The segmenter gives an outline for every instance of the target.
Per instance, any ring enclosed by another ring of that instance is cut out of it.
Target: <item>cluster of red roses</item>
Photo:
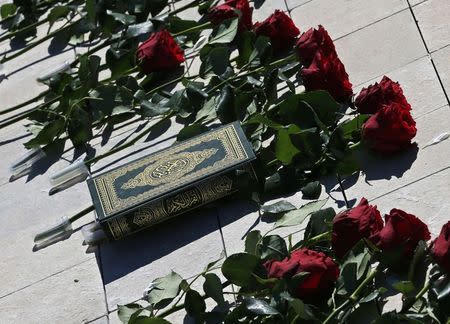
[[[226,19],[238,16],[237,9],[241,15],[239,28],[242,30],[251,29],[258,36],[265,36],[270,38],[272,46],[276,50],[282,50],[291,49],[295,43],[295,49],[304,67],[300,72],[306,91],[318,90],[326,90],[337,100],[342,102],[347,100],[353,95],[352,86],[343,64],[340,60],[335,49],[333,42],[325,29],[321,26],[317,29],[310,29],[297,40],[297,36],[301,33],[290,17],[278,9],[264,21],[252,24],[252,10],[249,5],[248,0],[228,0],[222,5],[212,8],[209,15],[211,21],[216,24],[221,22]]]
[[[381,153],[388,154],[397,152],[409,146],[416,133],[416,124],[411,115],[411,106],[407,101],[399,84],[384,76],[380,83],[376,83],[362,90],[355,100],[355,105],[360,114],[373,114],[365,123],[363,129],[363,137],[373,149]]]
[[[362,239],[366,239],[380,249],[383,254],[395,256],[397,267],[405,266],[411,260],[419,241],[428,241],[431,237],[427,225],[418,218],[399,209],[392,209],[383,222],[377,207],[370,205],[366,199],[362,198],[358,206],[340,213],[333,220],[331,245],[337,259],[343,259],[352,248]],[[298,297],[308,301],[324,300],[330,294],[339,275],[339,268],[337,263],[331,258],[323,253],[305,248],[295,251],[287,258],[281,261],[273,260],[267,261],[264,265],[268,273],[268,278],[281,278],[290,279],[297,273],[306,272],[309,273],[301,282],[294,293]],[[444,271],[450,274],[450,221],[443,226],[439,236],[431,245],[431,254],[435,262],[439,264]]]

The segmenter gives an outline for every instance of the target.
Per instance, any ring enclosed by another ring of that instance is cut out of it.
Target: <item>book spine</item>
[[[165,197],[152,202],[129,213],[117,216],[111,219],[105,219],[99,221],[108,237],[117,240],[136,232],[143,230],[163,221],[224,197],[237,191],[235,178],[232,173],[205,180],[198,184],[183,191]]]

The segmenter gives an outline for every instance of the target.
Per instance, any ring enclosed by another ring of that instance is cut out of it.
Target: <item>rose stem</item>
[[[0,111],[0,115],[2,115],[20,108],[25,106],[38,100],[42,98],[50,92],[51,91],[47,90],[45,91],[44,91],[35,97],[28,100],[17,105],[4,110]]]
[[[0,38],[0,42],[1,42],[16,36],[29,30],[33,28],[41,25],[45,23],[49,20],[49,18],[45,18],[45,19],[38,21],[32,24],[26,26],[13,32],[8,33]]]
[[[343,188],[342,180],[339,174],[337,173],[336,175],[341,191],[343,195],[344,200],[346,205],[346,208],[349,209],[350,207],[349,202],[348,202],[344,187]]]
[[[410,309],[415,303],[418,299],[419,299],[428,291],[431,286],[428,276],[422,288],[413,299],[406,303],[405,304],[402,308],[401,312],[399,313],[403,313]]]
[[[360,292],[370,283],[377,274],[378,272],[378,268],[374,268],[376,269],[372,269],[364,280],[355,290],[346,301],[337,308],[336,307],[325,320],[322,324],[326,324],[328,323],[343,309],[349,304],[353,304],[356,303],[359,297]]]
[[[172,112],[162,118],[157,122],[128,142],[121,145],[106,152],[84,162],[88,166],[89,166],[95,163],[104,158],[114,154],[134,144],[140,139],[142,138],[151,131],[162,124],[162,123],[171,118],[174,114],[173,112]]]
[[[94,206],[95,205],[91,205],[74,215],[69,218],[69,222],[72,223],[77,220],[81,218],[89,213],[95,209]]]
[[[17,52],[10,56],[6,57],[4,57],[1,61],[0,59],[0,64],[3,64],[19,56],[49,39],[62,32],[72,27],[81,20],[76,20],[78,21],[73,22],[62,28],[54,31],[50,33],[38,40],[34,42],[29,43],[25,48]]]
[[[209,94],[213,92],[221,87],[228,82],[231,81],[256,73],[263,71],[267,68],[265,67],[259,67],[259,68],[249,71],[241,75],[236,75],[232,77],[226,79],[215,86],[207,92]],[[295,53],[285,58],[272,62],[269,64],[269,68],[274,67],[287,63],[296,57]]]
[[[74,60],[70,65],[73,69],[79,62],[80,57],[86,55],[90,55],[95,52],[115,42],[116,41],[112,39],[110,39],[94,47],[90,50]],[[7,113],[20,108],[32,102],[41,98],[46,95],[49,91],[47,90],[39,95],[20,104],[9,108],[2,111],[0,111],[0,115]],[[210,22],[191,28],[185,30],[173,35],[175,37],[182,34],[191,32],[195,31],[199,29],[205,29],[210,26]],[[16,118],[8,122],[0,124],[0,129],[23,119],[29,116],[29,114],[24,115],[20,115]],[[132,73],[137,71],[138,67],[135,67],[125,72],[128,73]],[[31,113],[34,110],[48,106],[46,105],[42,106],[35,107],[28,111]],[[111,78],[106,79],[100,82],[106,82],[111,80]],[[168,84],[172,84],[174,80]],[[161,88],[166,85],[164,85],[159,88]],[[121,76],[126,75],[125,73]],[[180,79],[175,79],[178,81]],[[60,98],[61,96],[56,97]]]

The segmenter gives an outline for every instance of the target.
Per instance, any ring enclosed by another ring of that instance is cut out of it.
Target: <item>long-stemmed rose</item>
[[[300,32],[292,20],[287,14],[280,10],[276,10],[275,12],[262,22],[258,22],[252,27],[256,35],[261,35],[269,37],[273,46],[275,51],[291,48],[295,42],[297,37]]]
[[[384,105],[373,115],[367,120],[363,126],[362,137],[368,143],[370,148],[376,151],[387,155],[395,153],[404,149],[411,145],[411,141],[415,136],[417,131],[415,122],[409,110],[404,108],[405,106],[396,102],[391,102],[391,103]]]
[[[253,8],[250,7],[248,0],[226,0],[225,3],[214,7],[209,10],[208,17],[213,24],[218,25],[224,21],[224,20],[236,17],[239,17],[239,30],[250,30],[252,26],[252,16]]]
[[[337,257],[340,258],[344,257],[353,247],[357,242],[364,238],[369,238],[378,233],[383,227],[383,221],[379,212],[376,206],[369,205],[367,199],[362,198],[359,204],[355,207],[340,213],[333,219],[332,234],[332,247]]]
[[[411,110],[411,107],[403,93],[403,91],[399,83],[393,81],[385,75],[381,81],[362,89],[360,93],[355,100],[355,105],[359,113],[364,114],[375,114],[385,105],[387,105],[392,102],[399,104],[406,110]]]

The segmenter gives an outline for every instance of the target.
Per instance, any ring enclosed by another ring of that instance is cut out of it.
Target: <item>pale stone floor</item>
[[[73,159],[74,151],[65,152],[61,162],[47,161],[27,177],[9,183],[8,166],[25,151],[21,144],[29,138],[21,124],[0,130],[0,323],[117,323],[116,305],[134,301],[140,298],[144,289],[154,278],[165,275],[172,269],[187,278],[197,273],[209,262],[218,258],[224,248],[229,255],[243,248],[243,235],[253,226],[264,230],[272,225],[260,220],[254,209],[245,202],[233,201],[221,202],[197,212],[189,217],[181,217],[128,239],[100,246],[96,251],[87,250],[79,230],[69,239],[37,252],[32,251],[34,234],[57,221],[63,215],[71,215],[90,204],[90,196],[84,182],[53,196],[48,196],[48,175],[65,166]],[[254,20],[262,20],[277,8],[288,11],[302,32],[320,23],[325,26],[336,41],[337,50],[348,71],[356,93],[363,86],[378,80],[385,74],[400,82],[412,106],[418,129],[416,148],[390,159],[367,158],[366,172],[358,178],[345,179],[346,192],[352,204],[363,195],[385,212],[394,207],[401,208],[417,215],[427,223],[435,235],[450,217],[450,140],[423,149],[425,144],[441,133],[450,131],[450,0],[259,0],[255,1]],[[0,82],[0,110],[35,96],[45,88],[34,80],[47,69],[73,57],[73,49],[55,53],[46,43],[4,66],[8,77]],[[120,157],[116,156],[94,167],[94,173],[170,145],[180,126],[173,123],[163,135],[151,134],[145,141],[134,146]],[[103,152],[136,131],[138,123],[114,131],[110,136],[98,136],[92,144],[98,152]],[[333,181],[328,181],[326,195],[331,196],[329,204],[337,209],[343,208],[343,197]],[[298,205],[303,204],[299,195],[289,198]],[[195,10],[190,10],[182,16],[196,18]],[[183,314],[172,318],[175,323],[183,323]],[[77,222],[76,227],[94,219],[92,214],[84,221]],[[1,52],[10,49],[7,42],[0,45]],[[193,62],[190,69],[198,68],[198,62]]]

